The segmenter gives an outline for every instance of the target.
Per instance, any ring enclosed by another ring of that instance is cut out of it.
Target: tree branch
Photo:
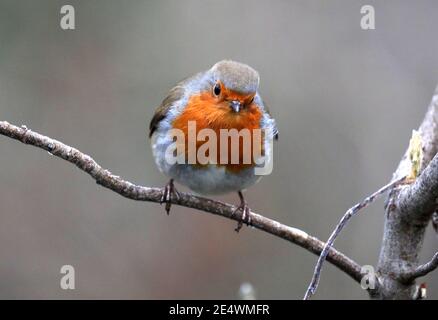
[[[90,175],[97,183],[129,199],[141,201],[160,202],[163,190],[159,188],[140,186],[124,180],[103,168],[89,156],[72,147],[51,138],[32,131],[24,126],[18,127],[5,121],[0,121],[0,134],[22,142],[45,150],[52,154],[73,164]],[[278,237],[289,241],[317,255],[321,253],[325,243],[301,230],[285,225],[251,211],[251,225],[256,228]],[[233,205],[185,193],[180,193],[180,197],[171,199],[172,204],[188,207],[217,215],[237,221],[241,221],[241,215],[232,213],[237,209]],[[347,274],[357,282],[361,280],[361,266],[348,257],[332,247],[328,253],[327,260]]]
[[[419,262],[419,255],[421,251],[427,226],[437,206],[438,188],[438,158],[437,154],[438,146],[438,87],[437,87],[424,119],[419,129],[422,139],[423,155],[422,168],[420,175],[412,185],[394,188],[389,194],[386,209],[384,233],[377,270],[379,277],[380,288],[375,297],[382,299],[414,299],[418,290],[414,281],[405,282],[405,275],[417,270]],[[409,172],[410,162],[406,152],[393,176],[393,180],[400,178]]]
[[[410,272],[401,275],[401,280],[405,283],[409,283],[420,277],[422,277],[433,271],[438,268],[438,253],[437,251],[430,261],[424,264],[419,266]]]
[[[411,266],[418,261],[418,255],[420,251],[426,226],[432,215],[437,208],[438,190],[438,155],[436,155],[438,148],[438,86],[419,130],[422,137],[423,159],[422,173],[411,187],[400,187],[405,181],[411,170],[411,165],[407,150],[393,177],[392,182],[383,187],[348,210],[343,216],[330,236],[322,251],[315,267],[312,279],[304,296],[304,300],[310,299],[317,289],[324,261],[330,248],[348,221],[362,209],[374,201],[376,197],[390,190],[388,210],[398,211],[386,219],[384,236],[378,269],[381,276],[377,279],[380,287],[368,291],[372,297],[389,298],[415,298],[415,287],[402,285],[412,282],[417,278],[430,272],[438,267],[438,252],[429,263],[415,268]]]

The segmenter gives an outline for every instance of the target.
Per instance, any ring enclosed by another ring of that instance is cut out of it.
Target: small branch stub
[[[409,283],[420,277],[426,276],[429,273],[433,271],[438,268],[438,252],[434,254],[434,255],[430,261],[424,264],[419,266],[413,270],[400,275],[401,280],[405,283]]]

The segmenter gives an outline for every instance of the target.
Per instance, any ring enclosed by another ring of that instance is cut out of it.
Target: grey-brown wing
[[[151,137],[157,128],[159,124],[166,116],[171,106],[183,96],[184,92],[184,88],[182,82],[170,90],[167,96],[156,110],[152,119],[149,126],[149,137]]]
[[[195,78],[198,78],[202,76],[203,72],[201,72],[193,76],[188,77],[179,82],[175,87],[170,90],[167,96],[156,110],[154,115],[150,123],[149,130],[149,137],[152,137],[153,134],[158,127],[159,123],[165,118],[171,106],[175,104],[175,102],[182,98],[185,92],[185,88],[187,83],[191,81]]]

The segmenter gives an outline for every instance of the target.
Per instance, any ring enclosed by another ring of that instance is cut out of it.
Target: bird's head
[[[224,60],[217,63],[209,70],[210,76],[211,93],[213,100],[217,106],[232,113],[238,114],[252,104],[257,92],[259,84],[259,75],[257,71],[245,64],[228,60]]]

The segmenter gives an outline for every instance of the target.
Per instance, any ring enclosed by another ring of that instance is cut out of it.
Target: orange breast
[[[173,128],[182,130],[185,137],[185,143],[184,147],[186,160],[187,162],[189,149],[188,133],[189,121],[196,121],[196,136],[201,129],[208,128],[215,132],[217,139],[217,158],[216,163],[220,166],[225,166],[227,171],[238,172],[254,165],[253,153],[263,155],[263,132],[260,139],[256,139],[255,129],[260,129],[260,122],[262,115],[261,110],[253,102],[238,113],[236,113],[230,109],[227,102],[218,102],[209,91],[191,97],[185,109],[173,122]],[[232,157],[231,152],[232,148],[231,143],[231,137],[223,138],[228,140],[228,158],[225,164],[220,164],[220,150],[221,140],[220,129],[234,129],[238,130],[247,129],[250,133],[251,138],[250,147],[244,148],[244,139],[239,136],[239,160],[237,164],[231,164]],[[196,155],[198,150],[206,141],[196,141]],[[247,164],[248,155],[244,153],[251,152],[250,156],[251,162]],[[196,165],[201,166],[197,161]]]

